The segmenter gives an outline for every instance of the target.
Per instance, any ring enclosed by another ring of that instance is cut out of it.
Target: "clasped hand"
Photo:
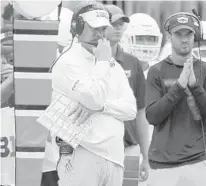
[[[193,59],[191,58],[187,60],[188,61],[184,63],[184,66],[182,71],[179,77],[178,82],[184,89],[185,87],[186,89],[187,85],[191,87],[194,85],[195,85],[196,81],[196,78],[194,73],[193,64]]]
[[[72,119],[73,123],[77,123],[79,125],[84,123],[90,116],[90,115],[94,113],[96,111],[93,111],[89,109],[82,105],[83,104],[78,103],[76,107],[74,109],[70,111],[68,115],[69,117],[72,116]]]

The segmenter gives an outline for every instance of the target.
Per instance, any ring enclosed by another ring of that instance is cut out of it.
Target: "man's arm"
[[[84,71],[86,61],[77,61],[83,59],[76,56],[72,56],[69,52],[61,57],[59,61],[56,66],[54,66],[52,73],[53,90],[62,93],[62,94],[71,98],[79,102],[86,107],[91,110],[98,110],[102,109],[106,101],[107,93],[107,88],[108,90],[107,83],[108,83],[107,76],[108,70],[109,72],[110,65],[108,61],[98,61],[95,66],[91,73],[91,75]]]
[[[137,127],[136,126],[137,139],[139,143],[141,152],[143,156],[144,159],[148,159],[149,142],[149,129],[148,120],[147,122],[145,114],[145,110],[144,108],[139,110],[138,111],[136,119],[136,123]]]
[[[134,96],[133,92],[130,86],[127,78],[124,71],[120,65],[118,65],[119,74],[116,74],[120,80],[121,83],[119,87],[119,93],[118,97],[120,98],[113,100],[107,100],[105,105],[104,108],[104,114],[108,114],[111,115],[117,119],[124,121],[133,120],[136,116],[137,111],[136,104],[136,100]]]
[[[204,83],[204,88],[198,83],[200,82],[196,82],[192,87],[189,87],[190,90],[194,97],[200,111],[202,117],[206,118],[206,79]]]
[[[13,74],[11,74],[6,80],[2,82],[1,87],[1,105],[3,105],[7,100],[8,102],[8,100],[12,94],[14,90],[13,89]]]
[[[141,152],[143,156],[144,159],[148,159],[149,140],[149,132],[148,121],[146,120],[145,111],[145,85],[146,83],[145,78],[142,67],[139,61],[137,61],[136,64],[137,77],[136,78],[136,93],[135,93],[137,104],[138,110],[136,118],[136,129],[137,139],[139,143]]]
[[[173,85],[169,90],[167,93],[165,91],[163,96],[161,93],[164,87],[162,87],[161,80],[159,76],[161,72],[154,67],[156,66],[152,66],[149,70],[147,79],[146,84],[146,106],[147,104],[146,111],[146,117],[149,123],[155,126],[156,126],[162,123],[169,115],[173,110],[175,106],[183,96],[185,93],[184,94],[184,89],[178,82]]]

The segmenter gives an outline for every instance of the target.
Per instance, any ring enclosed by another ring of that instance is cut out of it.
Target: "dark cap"
[[[115,5],[105,5],[108,10],[111,14],[112,15],[111,20],[112,23],[122,18],[124,21],[124,22],[128,23],[130,22],[129,17],[127,17],[124,13],[122,9]]]
[[[169,23],[168,27],[169,25],[168,31],[172,33],[184,28],[188,29],[194,32],[195,33],[196,28],[194,27],[198,27],[198,25],[197,21],[193,21],[195,20],[191,17],[192,16],[186,15],[183,13],[184,14],[179,14],[176,16],[171,17],[170,21],[169,19]]]

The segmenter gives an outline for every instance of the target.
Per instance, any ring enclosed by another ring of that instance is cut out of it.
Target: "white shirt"
[[[123,166],[124,158],[124,144],[123,140],[124,134],[124,125],[123,121],[132,120],[136,117],[137,108],[136,107],[136,101],[125,73],[121,66],[115,62],[115,66],[111,67],[108,61],[95,62],[95,57],[91,54],[78,43],[74,43],[71,49],[63,55],[53,68],[52,75],[52,81],[53,95],[57,95],[60,93],[79,102],[86,107],[92,110],[99,110],[104,107],[104,112],[97,112],[93,114],[93,121],[92,128],[87,137],[81,142],[81,146],[94,153],[106,159]]]

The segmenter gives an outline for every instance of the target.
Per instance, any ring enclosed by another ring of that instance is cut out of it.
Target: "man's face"
[[[121,39],[124,32],[126,28],[126,26],[124,21],[122,18],[118,20],[112,23],[111,22],[112,27],[108,27],[107,30],[106,34],[107,38],[110,42],[114,44],[118,43]]]
[[[173,50],[177,53],[175,54],[177,54],[181,56],[186,56],[191,53],[194,43],[194,32],[190,31],[192,30],[187,29],[183,28],[185,29],[181,29],[171,34],[171,42]]]
[[[92,44],[92,45],[96,45],[98,44],[98,40],[104,37],[105,37],[106,33],[107,26],[104,26],[96,28],[91,27],[87,22],[85,22],[84,27],[84,29],[82,33],[79,38],[80,40],[81,41]]]

